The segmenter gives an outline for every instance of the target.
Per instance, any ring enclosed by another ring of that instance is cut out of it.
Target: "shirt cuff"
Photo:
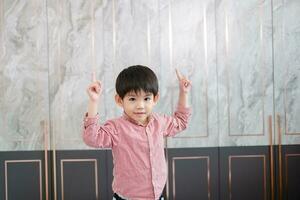
[[[84,126],[85,128],[93,124],[97,124],[99,120],[99,115],[97,112],[96,116],[92,117],[88,117],[88,113],[86,113],[84,119]]]

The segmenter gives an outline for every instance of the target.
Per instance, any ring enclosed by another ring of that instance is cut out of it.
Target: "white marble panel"
[[[142,65],[148,65],[149,61],[148,54],[148,40],[147,35],[148,14],[149,16],[152,8],[148,6],[147,1],[116,0],[115,3],[115,9],[116,17],[115,15],[116,31],[116,67],[118,72],[124,68],[133,65],[141,64]]]
[[[156,54],[158,55],[156,59],[150,59],[153,60],[157,60],[154,62],[158,65],[156,71],[159,81],[159,87],[160,99],[155,110],[157,112],[167,114],[171,114],[173,110],[176,99],[174,100],[172,94],[174,90],[174,82],[171,86],[170,77],[170,73],[174,70],[171,66],[171,54],[170,50],[171,40],[169,35],[170,31],[169,20],[169,2],[164,0],[156,0],[156,5],[155,15],[158,19],[157,26],[152,26],[152,30],[157,30],[152,38],[156,38],[157,39],[152,43],[156,45],[155,51],[153,50],[150,52],[157,52]]]
[[[272,28],[271,1],[250,0],[244,1],[218,1],[217,10],[217,51],[218,64],[219,114],[220,146],[251,145],[263,145],[269,143],[268,119],[268,115],[272,115],[272,90],[273,86],[272,81]]]
[[[0,1],[0,59],[2,58],[4,51],[4,29],[5,31],[4,26],[4,1]],[[0,86],[2,85],[1,83]]]
[[[0,134],[0,150],[36,150],[43,149],[43,136],[44,130],[41,125],[41,121],[49,121],[48,115],[49,111],[48,92],[48,74],[47,51],[47,32],[46,1],[1,1],[1,32],[0,77],[1,82],[0,91],[1,95],[0,100],[0,123],[1,127]]]
[[[280,118],[280,122],[275,121],[276,133],[276,143],[278,144],[279,140],[278,136],[279,132],[278,129],[280,125],[282,137],[282,144],[300,144],[300,105],[299,101],[300,95],[300,34],[300,21],[299,17],[300,9],[300,2],[296,0],[282,1],[284,0],[275,0],[273,4],[274,28],[274,76],[275,92],[274,96],[275,102],[275,112]]]
[[[178,0],[174,1],[170,1],[169,17],[169,21],[171,28],[170,38],[172,43],[171,48],[172,67],[168,79],[173,87],[173,91],[172,96],[175,101],[174,108],[178,98],[178,85],[176,76],[174,74],[174,68],[178,68],[184,75],[192,81],[192,88],[190,97],[190,101],[193,112],[189,126],[187,130],[172,139],[168,139],[168,147],[187,147],[214,146],[218,146],[218,128],[217,105],[217,77],[216,64],[215,17],[215,4],[213,0],[199,1],[187,1]]]
[[[107,6],[106,2],[98,1],[53,1],[49,2],[48,7],[49,41],[49,47],[50,51],[49,56],[50,67],[49,69],[50,85],[51,119],[51,148],[60,149],[72,149],[83,143],[82,142],[81,134],[83,117],[87,109],[88,95],[87,97],[86,89],[91,80],[91,73],[95,72],[99,80],[103,79],[104,73],[104,29],[105,25],[103,24],[104,18],[103,7]],[[106,112],[106,105],[99,107],[99,112],[102,117]],[[75,141],[77,145],[72,146],[68,146],[69,141]],[[103,95],[100,102],[106,102]],[[107,86],[104,91],[110,90],[111,87]],[[105,87],[108,84],[104,83]]]
[[[82,120],[87,108],[88,97],[86,93],[86,88],[90,82],[92,71],[96,72],[97,78],[102,81],[104,88],[99,107],[100,121],[119,116],[123,112],[114,102],[116,76],[122,69],[131,65],[141,64],[150,66],[158,75],[160,87],[160,100],[154,111],[171,115],[178,101],[178,86],[174,69],[177,68],[192,81],[193,85],[190,98],[193,114],[189,128],[174,138],[167,139],[167,147],[241,146],[250,145],[266,145],[270,144],[269,137],[268,116],[272,115],[273,141],[278,142],[278,123],[274,116],[278,114],[281,120],[282,144],[300,144],[300,102],[299,80],[300,70],[300,43],[299,26],[300,0],[249,0],[245,1],[225,0],[143,0],[139,1],[125,0],[101,0],[11,1],[5,0],[0,2],[0,151],[15,150],[44,150],[44,130],[41,124],[44,120],[50,123],[50,149],[89,149],[81,140]]]

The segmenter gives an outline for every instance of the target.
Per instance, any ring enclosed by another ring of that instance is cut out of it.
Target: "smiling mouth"
[[[140,115],[147,114],[144,112],[136,112],[133,114]]]

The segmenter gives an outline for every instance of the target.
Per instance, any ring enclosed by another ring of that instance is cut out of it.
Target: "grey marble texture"
[[[92,71],[96,72],[97,78],[103,82],[104,89],[99,108],[100,122],[121,115],[123,111],[114,104],[115,91],[114,87],[116,75],[125,67],[138,64],[150,66],[158,75],[160,87],[160,101],[154,111],[171,115],[177,105],[178,85],[175,74],[176,67],[193,82],[190,98],[193,112],[190,125],[187,130],[173,138],[167,138],[166,147],[196,147],[270,145],[269,134],[273,134],[272,144],[278,144],[278,133],[282,133],[282,144],[300,144],[300,138],[300,77],[300,17],[300,0],[284,0],[247,0],[243,1],[227,0],[87,0],[68,0],[18,1],[0,0],[0,151],[56,149],[90,149],[82,142],[81,135],[83,117],[87,109],[87,97],[86,88],[90,81]],[[269,127],[269,115],[272,120],[272,133]]]
[[[217,50],[218,64],[219,114],[219,124],[220,128],[219,135],[219,143],[221,146],[226,145],[264,145],[269,144],[269,137],[268,116],[273,114],[272,111],[273,84],[272,75],[272,38],[271,1],[222,1],[217,6],[218,12],[217,19],[218,25],[217,36],[218,52]]]
[[[300,9],[300,2],[296,0],[284,1],[275,0],[274,3],[273,13],[274,17],[274,78],[276,81],[274,82],[275,96],[274,94],[275,113],[280,119],[275,130],[276,136],[276,143],[278,143],[278,136],[280,133],[278,128],[278,124],[280,125],[283,144],[300,144],[300,138],[299,136],[300,132],[300,100],[299,102],[300,94],[300,28],[300,21],[299,17]]]
[[[46,5],[44,1],[2,1],[0,5],[1,27],[1,34],[0,77],[0,128],[0,150],[22,150],[43,149],[43,128],[40,123],[44,120],[49,120],[48,81],[47,50],[47,30]]]

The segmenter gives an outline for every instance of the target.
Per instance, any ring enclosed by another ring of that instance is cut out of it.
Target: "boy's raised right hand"
[[[90,101],[96,102],[98,101],[100,96],[102,92],[102,86],[100,81],[96,80],[96,76],[94,71],[92,74],[92,83],[88,86],[87,90],[88,96],[89,94]]]

